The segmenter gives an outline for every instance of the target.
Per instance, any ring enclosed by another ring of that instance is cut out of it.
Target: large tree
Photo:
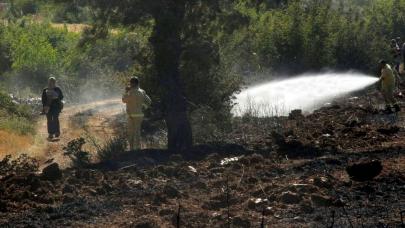
[[[201,78],[201,72],[208,74],[217,69],[211,69],[211,66],[219,66],[219,54],[218,47],[200,32],[209,30],[209,24],[218,19],[220,6],[219,2],[227,2],[212,0],[197,0],[193,1],[183,0],[124,0],[120,1],[100,0],[92,0],[85,3],[91,6],[96,19],[94,33],[99,36],[104,36],[106,31],[105,26],[117,24],[128,26],[147,24],[153,23],[153,30],[149,40],[153,49],[155,77],[158,82],[161,91],[160,96],[168,131],[168,147],[170,151],[179,151],[189,148],[193,142],[191,126],[188,117],[189,102],[188,97],[193,96],[185,87],[185,82],[194,79],[193,75],[181,75],[193,68]],[[232,93],[223,93],[216,96],[217,103],[224,103],[229,102],[229,98]],[[203,84],[215,86],[221,83],[217,76],[201,84],[201,88],[205,88]],[[190,64],[190,59],[194,59],[198,66]],[[205,55],[205,58],[198,59],[197,55]],[[181,72],[181,67],[189,69]],[[227,89],[230,91],[234,92],[234,89]],[[189,40],[198,41],[193,43]]]

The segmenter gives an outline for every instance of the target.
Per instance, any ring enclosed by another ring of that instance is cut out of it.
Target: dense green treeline
[[[249,20],[249,24],[234,32],[231,37],[232,49],[237,50],[240,56],[239,63],[241,70],[254,73],[263,71],[280,72],[290,74],[327,69],[338,70],[345,70],[354,69],[370,73],[375,73],[376,63],[381,57],[391,61],[389,43],[391,39],[399,36],[405,38],[405,0],[365,1],[362,5],[360,1],[327,1],[312,0],[310,1],[289,1],[289,4],[277,9],[269,9],[264,3],[254,8],[248,7],[250,1],[242,1],[234,6],[238,12]]]

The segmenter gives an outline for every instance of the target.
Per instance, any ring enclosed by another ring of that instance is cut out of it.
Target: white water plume
[[[265,116],[278,116],[287,115],[291,110],[300,109],[304,112],[311,112],[320,107],[327,102],[330,102],[337,98],[342,97],[352,92],[361,90],[375,83],[379,78],[353,72],[345,73],[328,73],[313,75],[315,74],[308,74],[281,81],[273,81],[249,88],[236,95],[236,105],[232,111],[234,115],[239,116],[246,114],[262,117]]]

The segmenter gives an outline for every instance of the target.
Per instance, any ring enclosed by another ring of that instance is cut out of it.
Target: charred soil
[[[298,112],[287,117],[234,119],[234,130],[220,143],[197,146],[184,153],[170,154],[164,150],[146,150],[135,152],[126,152],[110,161],[94,165],[88,169],[69,168],[61,170],[53,164],[41,173],[36,172],[36,165],[26,158],[15,164],[2,160],[0,172],[0,226],[21,227],[50,227],[63,226],[86,227],[176,227],[178,223],[182,227],[258,227],[262,225],[270,227],[367,227],[376,226],[402,227],[401,214],[405,208],[405,145],[404,113],[386,115],[375,109],[365,97],[325,107],[305,117]],[[351,179],[346,171],[348,166],[374,160],[370,164],[377,166],[376,173],[367,179]],[[21,170],[14,167],[26,167]]]

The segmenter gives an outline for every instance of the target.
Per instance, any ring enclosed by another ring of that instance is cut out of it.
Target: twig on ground
[[[180,217],[181,205],[179,202],[178,209],[176,219],[176,227],[179,228],[180,228]]]

